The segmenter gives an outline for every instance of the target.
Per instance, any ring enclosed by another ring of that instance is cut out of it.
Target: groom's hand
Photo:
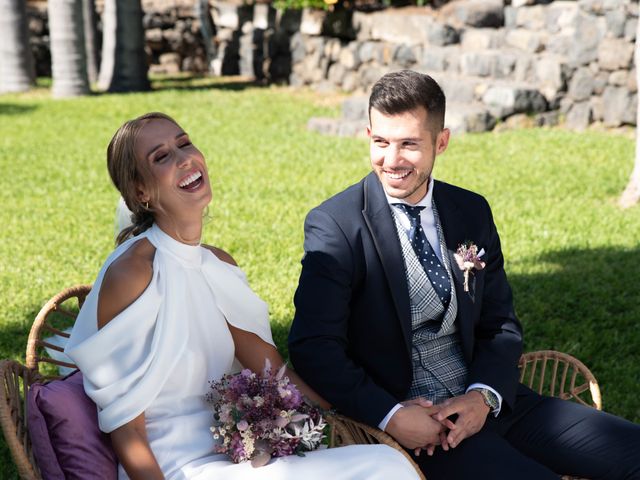
[[[433,417],[437,421],[447,425],[450,430],[444,439],[440,443],[446,451],[449,447],[454,448],[460,444],[464,439],[469,437],[481,430],[487,418],[490,409],[485,403],[483,397],[478,391],[472,390],[461,396],[451,398],[439,405],[440,409]],[[458,415],[452,425],[448,417],[454,415]]]
[[[421,448],[427,445],[436,444],[440,444],[440,434],[446,427],[440,422],[431,417],[436,415],[441,406],[432,406],[431,402],[423,399],[416,399],[402,403],[404,406],[395,412],[389,421],[385,430],[397,441],[406,448],[412,449]]]

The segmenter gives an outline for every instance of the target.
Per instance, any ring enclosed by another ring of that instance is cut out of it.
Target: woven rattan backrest
[[[26,392],[33,383],[41,380],[38,374],[13,360],[2,360],[0,364],[0,386],[3,394],[0,400],[0,423],[5,439],[15,463],[20,478],[24,480],[39,480],[41,477],[34,459],[26,423]]]
[[[603,408],[599,386],[593,374],[583,363],[570,355],[555,351],[536,351],[522,355],[519,363],[520,373],[520,381],[539,393],[567,400],[572,400],[585,405],[592,406],[600,410]]]
[[[58,352],[62,352],[62,348],[47,340],[55,334],[67,339],[69,335],[65,330],[72,326],[75,321],[78,312],[91,288],[91,285],[79,285],[65,289],[50,299],[42,308],[38,314],[32,326],[28,339],[26,354],[26,366],[36,372],[40,372],[45,379],[59,378],[55,369],[43,367],[45,364],[75,368],[75,364],[53,359],[47,354],[45,347],[49,348]]]

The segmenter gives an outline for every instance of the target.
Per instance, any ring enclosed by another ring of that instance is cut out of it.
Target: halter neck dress
[[[311,480],[416,478],[415,471],[400,453],[387,446],[354,446],[308,452],[305,457],[291,456],[273,460],[266,466],[254,470],[249,463],[233,464],[227,456],[213,452],[214,441],[210,428],[213,419],[211,408],[204,399],[211,381],[219,380],[224,374],[237,370],[233,341],[227,324],[252,333],[273,345],[266,304],[250,289],[245,275],[240,269],[220,260],[207,248],[180,243],[155,226],[120,245],[105,262],[80,312],[65,351],[83,373],[85,391],[98,407],[98,417],[101,430],[111,432],[144,412],[149,444],[166,478],[172,480],[298,479]],[[142,294],[128,307],[101,329],[97,330],[97,312],[98,298],[105,272],[115,260],[137,242],[147,239],[155,248],[152,279]],[[129,479],[121,465],[118,479]]]

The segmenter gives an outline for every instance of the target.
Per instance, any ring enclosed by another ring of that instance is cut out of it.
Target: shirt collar
[[[403,199],[401,199],[389,196],[385,190],[384,193],[388,203],[392,205],[395,203],[400,203],[412,206],[420,206],[424,207],[431,208],[432,202],[433,192],[434,178],[431,174],[429,181],[427,189],[427,193],[417,204],[413,205]]]

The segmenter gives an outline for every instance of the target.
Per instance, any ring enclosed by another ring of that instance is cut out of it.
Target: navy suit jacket
[[[409,296],[401,248],[393,218],[381,184],[373,172],[357,184],[336,195],[311,211],[305,221],[305,237],[301,276],[294,300],[296,311],[289,337],[289,352],[294,367],[306,382],[342,413],[376,427],[396,403],[405,399],[412,381],[411,344],[412,340]],[[479,382],[495,388],[503,397],[502,411],[509,411],[513,406],[518,385],[517,363],[522,351],[522,330],[513,310],[511,290],[505,275],[500,243],[489,206],[484,198],[475,193],[435,180],[433,194],[451,262],[458,304],[458,323],[464,355],[469,368],[468,384]],[[471,277],[469,293],[463,290],[463,275],[453,256],[459,245],[468,240],[485,250],[486,267]]]

